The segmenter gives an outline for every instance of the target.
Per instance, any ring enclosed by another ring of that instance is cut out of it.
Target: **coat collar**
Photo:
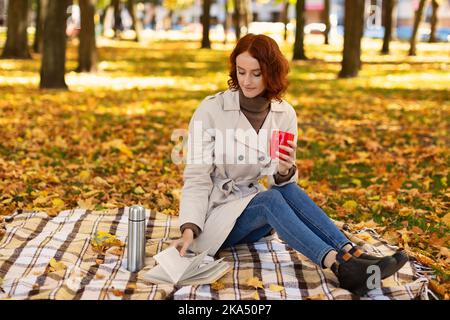
[[[224,98],[223,96],[224,100],[223,110],[225,111],[240,110],[239,95],[239,91],[237,90],[233,90],[229,89],[224,92],[223,91]],[[273,112],[281,112],[285,111],[285,108],[283,108],[283,102],[280,102],[272,98],[271,103],[270,110]]]

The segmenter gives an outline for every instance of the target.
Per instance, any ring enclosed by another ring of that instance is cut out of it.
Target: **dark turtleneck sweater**
[[[255,97],[251,98],[246,97],[243,93],[241,89],[239,89],[239,96],[240,110],[246,117],[254,129],[258,133],[264,122],[267,116],[270,111],[270,101],[261,94]],[[277,172],[274,176],[274,179],[277,184],[287,181],[294,175],[296,170],[296,166],[293,166],[289,171],[287,175],[281,175]],[[200,228],[196,224],[192,223],[184,223],[180,228],[181,234],[187,228],[193,229],[195,239],[200,233]]]

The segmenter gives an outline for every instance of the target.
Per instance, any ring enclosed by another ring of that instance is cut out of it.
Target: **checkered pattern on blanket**
[[[49,217],[45,212],[17,211],[12,215],[13,220],[7,224],[7,232],[0,241],[0,284],[0,299],[218,299],[255,299],[255,290],[260,299],[359,299],[346,290],[339,288],[337,279],[331,271],[320,268],[279,239],[276,234],[249,245],[241,245],[218,253],[234,267],[220,280],[222,288],[216,289],[210,285],[182,286],[151,284],[143,275],[155,265],[154,255],[167,247],[172,240],[180,236],[176,217],[146,210],[147,225],[146,232],[147,243],[145,268],[136,274],[126,270],[126,249],[119,257],[108,251],[105,255],[94,252],[89,241],[98,230],[115,235],[126,244],[129,207],[105,211],[94,211],[79,209],[61,211],[57,217]],[[373,289],[364,299],[427,299],[427,279],[418,275],[415,268],[416,262],[411,261],[392,277],[383,280],[381,289]],[[343,223],[335,222],[350,240],[360,245],[373,254],[390,254],[395,251],[371,230],[358,234],[345,231]],[[65,270],[45,272],[52,257],[68,266]],[[247,285],[246,280],[254,276],[263,281],[263,288],[255,289]],[[271,284],[282,286],[282,290],[277,292],[269,290]]]

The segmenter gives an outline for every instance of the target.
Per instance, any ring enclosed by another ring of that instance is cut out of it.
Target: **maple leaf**
[[[48,266],[48,272],[56,272],[61,270],[65,270],[67,268],[65,264],[64,263],[60,261],[58,263],[55,258],[51,258],[51,259]]]
[[[276,292],[280,292],[280,291],[284,290],[284,287],[276,284],[270,284],[269,286],[269,290]]]
[[[262,281],[257,277],[252,277],[246,280],[246,284],[255,288],[264,288],[263,285]]]

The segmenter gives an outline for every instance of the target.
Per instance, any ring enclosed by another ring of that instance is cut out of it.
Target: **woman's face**
[[[265,90],[265,86],[263,78],[261,71],[259,62],[246,51],[240,54],[236,58],[237,78],[240,87],[246,97],[251,98],[255,97],[261,93]]]

